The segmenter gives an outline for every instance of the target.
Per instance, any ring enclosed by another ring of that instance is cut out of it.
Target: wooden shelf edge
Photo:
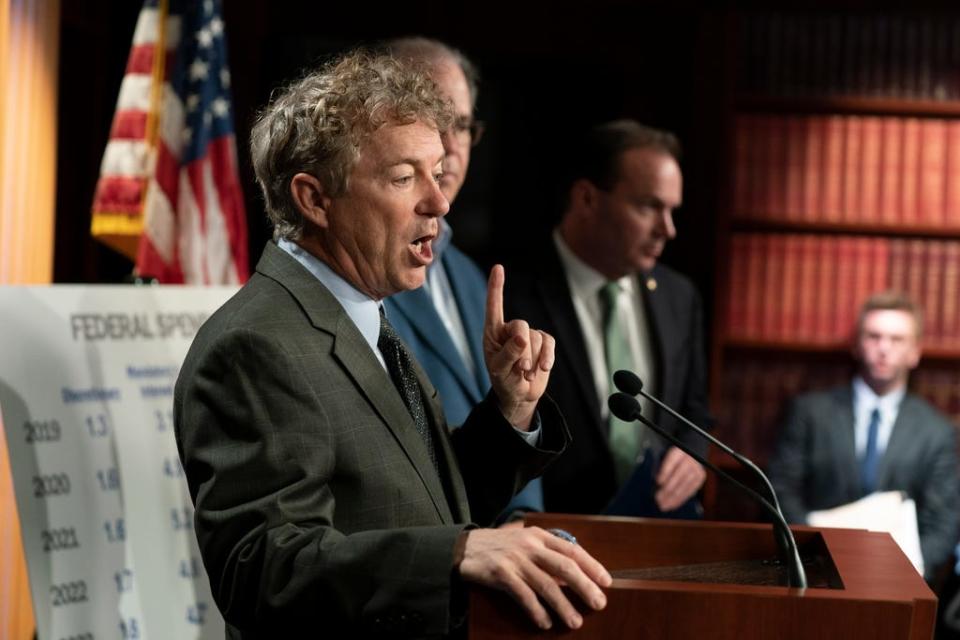
[[[778,231],[817,232],[833,234],[844,234],[898,237],[923,237],[941,239],[960,239],[960,223],[956,226],[949,226],[942,224],[931,224],[927,225],[917,224],[908,225],[892,224],[828,222],[792,220],[767,220],[735,215],[731,220],[731,230],[735,232],[774,232]]]
[[[786,341],[733,338],[727,338],[721,339],[721,345],[724,349],[751,351],[762,351],[798,353],[848,355],[851,348],[849,342],[836,342]],[[923,346],[922,359],[945,360],[960,359],[960,346],[949,347],[933,345]]]
[[[824,113],[859,114],[928,117],[960,117],[960,101],[923,99],[868,97],[845,95],[810,97],[742,94],[734,98],[735,109],[745,111],[768,111],[798,113]]]

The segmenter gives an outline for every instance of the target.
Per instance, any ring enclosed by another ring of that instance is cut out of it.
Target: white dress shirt
[[[464,326],[448,275],[442,262],[442,254],[451,243],[453,231],[445,220],[441,218],[439,234],[433,245],[434,260],[428,268],[425,287],[432,300],[435,308],[463,361],[471,375],[476,378],[476,364],[471,353]]]
[[[856,454],[858,459],[862,459],[865,453],[867,441],[870,418],[873,409],[878,408],[880,415],[880,420],[877,438],[877,454],[882,457],[885,451],[891,435],[899,410],[900,405],[906,393],[906,389],[902,387],[883,396],[878,396],[865,382],[861,377],[857,376],[852,380]]]
[[[276,244],[300,263],[324,285],[338,301],[356,326],[384,369],[389,374],[385,361],[378,347],[380,327],[380,302],[371,298],[348,282],[322,261],[294,242],[280,238]],[[514,427],[530,446],[539,446],[541,432],[539,414],[535,412],[531,428],[527,431]]]
[[[356,326],[386,371],[386,365],[378,346],[380,326],[380,303],[360,291],[323,262],[294,242],[282,238],[277,241],[277,246],[292,256],[322,283],[333,295]]]
[[[604,276],[578,258],[567,245],[557,228],[552,235],[561,262],[563,266],[574,306],[586,347],[597,395],[601,409],[601,416],[605,421],[609,414],[607,399],[610,394],[616,391],[608,377],[606,361],[602,312],[599,297],[600,289],[609,282]],[[644,307],[638,275],[630,274],[616,281],[620,288],[616,307],[617,321],[625,331],[636,373],[643,382],[646,390],[656,389],[655,370],[649,328]],[[641,404],[646,415],[650,415],[647,401],[643,400]]]

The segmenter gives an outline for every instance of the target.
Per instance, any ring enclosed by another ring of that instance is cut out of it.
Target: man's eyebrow
[[[385,163],[386,168],[392,167],[404,164],[408,164],[413,165],[417,164],[417,160],[410,158],[397,158],[389,161]]]
[[[415,168],[425,162],[429,166],[431,171],[438,165],[442,163],[444,157],[442,153],[435,161],[426,160],[414,158],[400,158],[388,161],[383,165],[385,170],[388,170],[401,165],[409,165]]]
[[[663,200],[657,196],[652,194],[644,194],[635,198],[635,201],[644,205],[652,205],[658,207],[662,206],[665,204]]]
[[[658,196],[650,194],[651,195],[646,195],[636,198],[635,201],[644,205],[650,205],[656,208],[669,208],[673,210],[680,208],[682,205],[682,201],[676,203],[675,205],[669,206],[668,203]]]

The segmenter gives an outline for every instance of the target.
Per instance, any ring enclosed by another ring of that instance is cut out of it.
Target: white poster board
[[[224,624],[212,599],[193,530],[193,511],[177,454],[172,423],[173,386],[183,359],[199,325],[237,289],[233,287],[54,286],[50,287],[0,287],[0,408],[6,433],[39,639],[102,640],[224,638]]]

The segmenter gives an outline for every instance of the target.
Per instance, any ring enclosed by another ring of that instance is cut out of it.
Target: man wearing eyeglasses
[[[397,331],[413,352],[440,393],[445,414],[450,425],[461,425],[471,411],[487,394],[491,384],[483,364],[482,341],[486,280],[475,263],[451,243],[453,231],[444,219],[440,219],[440,235],[433,243],[435,260],[428,269],[426,284],[421,288],[396,294],[385,301],[388,316]],[[471,148],[478,143],[483,131],[482,123],[474,119],[479,77],[475,65],[459,51],[439,41],[420,37],[410,37],[387,42],[386,47],[394,57],[424,64],[442,94],[450,99],[455,113],[454,125],[441,137],[445,153],[440,189],[452,206],[465,180],[470,162]],[[539,480],[535,480],[516,496],[504,515],[518,514],[525,510],[543,510]]]

